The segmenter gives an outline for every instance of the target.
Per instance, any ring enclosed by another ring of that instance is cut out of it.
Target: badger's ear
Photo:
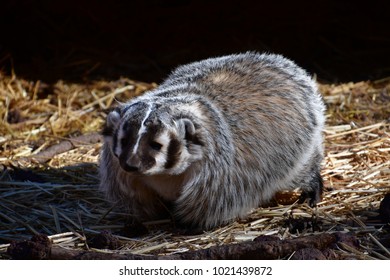
[[[199,130],[190,119],[186,118],[182,118],[177,121],[180,135],[187,141],[187,144],[192,144],[196,145],[203,146],[203,143],[200,136]]]
[[[106,125],[111,127],[115,127],[118,123],[120,119],[120,108],[116,107],[118,108],[116,108],[108,114],[107,118],[107,122]]]
[[[186,142],[187,151],[191,156],[191,160],[193,161],[201,159],[203,155],[203,149],[204,143],[201,139],[201,134],[199,130],[190,119],[184,118],[177,120],[177,123],[179,128],[179,132],[180,134]]]
[[[195,127],[193,123],[190,119],[184,118],[180,119],[177,122],[179,129],[180,135],[186,140],[192,140],[195,135],[195,131],[196,133]]]
[[[117,126],[120,120],[121,116],[121,109],[118,107],[117,107],[107,115],[106,123],[102,133],[105,136],[111,136],[115,127]]]

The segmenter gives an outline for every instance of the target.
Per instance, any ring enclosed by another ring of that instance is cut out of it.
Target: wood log
[[[248,241],[236,244],[229,244],[211,247],[211,248],[169,255],[158,256],[156,255],[147,255],[108,253],[100,252],[92,250],[81,250],[67,249],[52,245],[47,236],[41,235],[33,237],[30,241],[12,242],[7,251],[7,253],[14,259],[45,259],[68,260],[80,259],[89,260],[190,260],[235,260],[258,259],[281,259],[288,258],[294,254],[294,252],[305,249],[296,259],[300,259],[305,256],[311,258],[307,249],[313,249],[314,254],[312,259],[322,259],[330,255],[329,253],[321,255],[317,252],[327,251],[337,246],[339,242],[344,243],[357,247],[357,241],[355,236],[343,233],[322,233],[316,235],[306,236],[285,240],[280,240],[276,237],[262,236],[252,241]]]
[[[52,159],[56,155],[66,152],[75,148],[81,145],[90,144],[94,144],[102,141],[102,136],[98,132],[82,135],[64,140],[57,144],[49,147],[43,151],[40,152],[30,157],[35,161],[39,163],[44,163]]]

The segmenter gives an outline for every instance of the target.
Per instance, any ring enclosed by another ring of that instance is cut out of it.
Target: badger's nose
[[[138,171],[139,168],[137,166],[131,165],[128,163],[128,159],[124,157],[120,157],[119,160],[120,165],[122,169],[128,172],[133,172]]]
[[[129,164],[125,164],[121,166],[123,167],[122,168],[126,171],[129,172],[133,172],[138,171],[138,167],[127,165]]]

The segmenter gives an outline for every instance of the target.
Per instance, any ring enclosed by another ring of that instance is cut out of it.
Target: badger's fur
[[[114,201],[121,201],[137,219],[143,220],[159,218],[168,211],[172,217],[184,224],[207,229],[246,215],[251,209],[268,202],[276,192],[301,187],[303,199],[308,198],[311,205],[319,201],[322,191],[322,180],[320,174],[320,164],[323,157],[322,134],[324,123],[324,105],[315,83],[306,72],[291,61],[279,55],[248,53],[208,59],[179,67],[157,88],[118,107],[109,113],[103,133],[105,139],[100,162],[101,189]]]

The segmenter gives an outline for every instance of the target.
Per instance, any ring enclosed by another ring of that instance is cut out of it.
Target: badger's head
[[[133,172],[138,174],[149,175],[167,174],[174,175],[183,173],[192,163],[201,159],[203,154],[203,142],[200,133],[200,127],[188,117],[184,117],[183,114],[174,113],[169,107],[165,106],[141,102],[137,102],[132,104],[119,107],[109,113],[107,117],[106,125],[103,131],[105,141],[110,147],[112,154],[117,158],[122,169],[127,172]]]

